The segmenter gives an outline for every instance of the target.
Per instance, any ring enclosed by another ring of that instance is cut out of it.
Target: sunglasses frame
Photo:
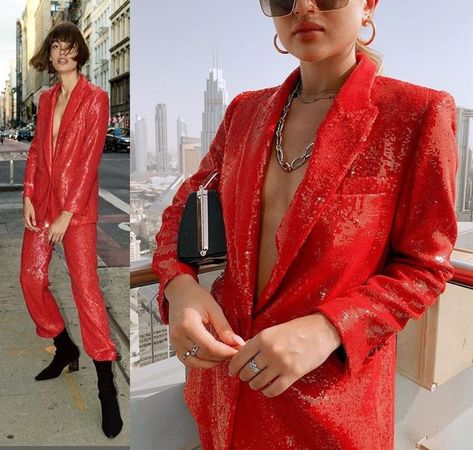
[[[293,0],[293,3],[292,8],[290,12],[286,14],[277,16],[269,15],[265,12],[263,5],[264,0],[259,1],[261,9],[264,15],[271,18],[278,17],[286,17],[291,15],[294,11],[296,4],[297,0]],[[327,10],[321,10],[319,9],[317,4],[317,0],[314,0],[315,5],[319,11],[320,12],[325,13],[327,12],[340,10],[346,7],[347,7],[351,0],[347,0],[345,5],[343,6],[344,7]],[[268,0],[269,4],[270,0]]]

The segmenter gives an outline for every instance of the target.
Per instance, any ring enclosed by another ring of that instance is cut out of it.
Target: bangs
[[[66,44],[67,50],[79,49],[83,41],[83,37],[77,27],[69,23],[59,23],[51,32],[49,38],[49,47],[51,47],[54,42],[62,42]]]

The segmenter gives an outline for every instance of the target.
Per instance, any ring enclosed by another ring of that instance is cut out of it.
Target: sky
[[[149,135],[149,144],[154,148],[154,107],[156,103],[166,103],[168,112],[168,140],[171,152],[177,150],[176,123],[177,116],[182,115],[188,123],[190,135],[199,137],[205,84],[213,59],[213,48],[218,47],[219,65],[226,80],[230,99],[240,92],[280,84],[297,65],[297,59],[276,53],[272,45],[274,30],[272,20],[261,14],[258,0],[154,0],[131,0],[131,117],[133,123],[138,113],[146,118]],[[374,18],[378,26],[378,35],[372,46],[384,55],[385,75],[448,91],[454,96],[458,105],[473,108],[473,32],[473,2],[469,0],[456,0],[450,3],[443,0],[380,0]],[[0,0],[0,88],[3,89],[8,72],[8,61],[15,56],[15,22],[24,9],[25,0]]]
[[[24,0],[1,0],[0,13],[0,90],[4,89],[6,79],[8,78],[10,60],[16,58],[16,19],[21,17],[26,1]]]
[[[280,84],[299,63],[291,55],[279,55],[273,48],[274,27],[271,19],[262,14],[257,0],[196,0],[163,1],[132,0],[131,31],[131,83],[132,97],[131,118],[133,123],[137,114],[146,117],[149,145],[154,150],[154,107],[156,103],[166,103],[168,114],[168,141],[170,151],[175,152],[177,145],[175,121],[180,114],[187,121],[190,135],[199,137],[206,79],[213,60],[213,47],[218,46],[220,67],[226,80],[230,99],[242,91],[256,89]],[[380,0],[374,15],[378,30],[376,39],[371,46],[384,56],[384,75],[447,91],[454,96],[458,105],[473,108],[473,2],[469,0],[456,0],[450,3],[443,0]]]

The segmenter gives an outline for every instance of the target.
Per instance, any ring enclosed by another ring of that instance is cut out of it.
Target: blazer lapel
[[[78,80],[71,93],[61,120],[56,141],[56,151],[58,150],[59,144],[62,136],[71,120],[75,117],[77,109],[88,92],[88,89],[84,88],[89,84],[84,74],[80,74]],[[52,91],[50,104],[49,117],[49,122],[46,139],[47,143],[46,147],[47,151],[47,157],[46,159],[49,172],[51,175],[53,154],[53,130],[54,112],[58,96],[60,92],[60,83],[58,82],[54,87]]]
[[[355,159],[362,150],[379,110],[371,103],[370,96],[371,90],[376,74],[376,66],[369,58],[361,54],[357,54],[357,65],[347,79],[339,92],[318,131],[307,170],[282,220],[276,235],[276,246],[278,250],[278,257],[270,278],[256,304],[256,313],[261,312],[277,290],[286,273],[332,195],[336,190]],[[280,114],[290,92],[299,78],[299,70],[295,70],[269,101],[275,105],[268,108],[269,112],[262,117],[265,131],[261,139],[254,142],[259,148],[258,155],[254,146],[250,146],[250,150],[244,167],[255,167],[250,175],[241,174],[246,180],[240,180],[239,184],[246,192],[242,194],[242,198],[255,198],[248,211],[243,203],[240,209],[245,209],[246,214],[239,213],[239,220],[243,219],[240,228],[240,234],[246,232],[248,244],[252,249],[258,249],[259,239],[262,189],[274,132]],[[248,281],[248,288],[253,300],[255,293],[257,266],[257,252],[245,250],[245,255],[240,254],[240,261],[244,261],[242,274]],[[299,230],[296,234],[290,230]]]

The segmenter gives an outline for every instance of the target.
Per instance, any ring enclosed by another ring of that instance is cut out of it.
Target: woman
[[[78,28],[73,23],[63,22],[51,29],[41,47],[29,62],[36,70],[57,74],[59,81],[40,95],[36,134],[29,151],[24,178],[24,218],[25,230],[23,242],[20,280],[28,310],[36,326],[37,334],[42,337],[53,338],[56,352],[50,365],[40,372],[34,379],[45,380],[58,377],[67,365],[70,371],[78,370],[79,350],[69,337],[55,299],[49,289],[48,270],[54,245],[62,243],[71,280],[73,297],[78,309],[83,341],[86,353],[92,358],[97,371],[99,395],[102,411],[102,427],[105,434],[112,439],[120,432],[122,425],[111,366],[117,355],[115,344],[111,340],[106,311],[97,273],[96,238],[96,224],[98,216],[98,169],[104,143],[109,117],[107,93],[90,83],[79,70],[89,58],[88,48]]]
[[[291,53],[301,64],[279,87],[242,93],[232,101],[214,140],[197,173],[182,185],[170,206],[165,211],[152,266],[160,278],[159,303],[164,320],[169,321],[171,340],[180,359],[190,369],[185,390],[185,399],[198,424],[203,449],[296,449],[385,450],[394,448],[394,394],[396,335],[411,318],[419,318],[444,289],[454,270],[448,261],[457,235],[454,203],[457,154],[455,139],[455,104],[448,94],[379,75],[380,61],[367,46],[376,34],[372,17],[378,0],[260,0],[264,12],[274,17],[278,51]],[[221,196],[227,241],[228,262],[223,274],[213,283],[210,295],[198,282],[195,269],[176,260],[177,229],[186,197],[215,169],[221,173],[218,189]],[[363,43],[358,36],[360,27],[370,27],[373,37]]]

